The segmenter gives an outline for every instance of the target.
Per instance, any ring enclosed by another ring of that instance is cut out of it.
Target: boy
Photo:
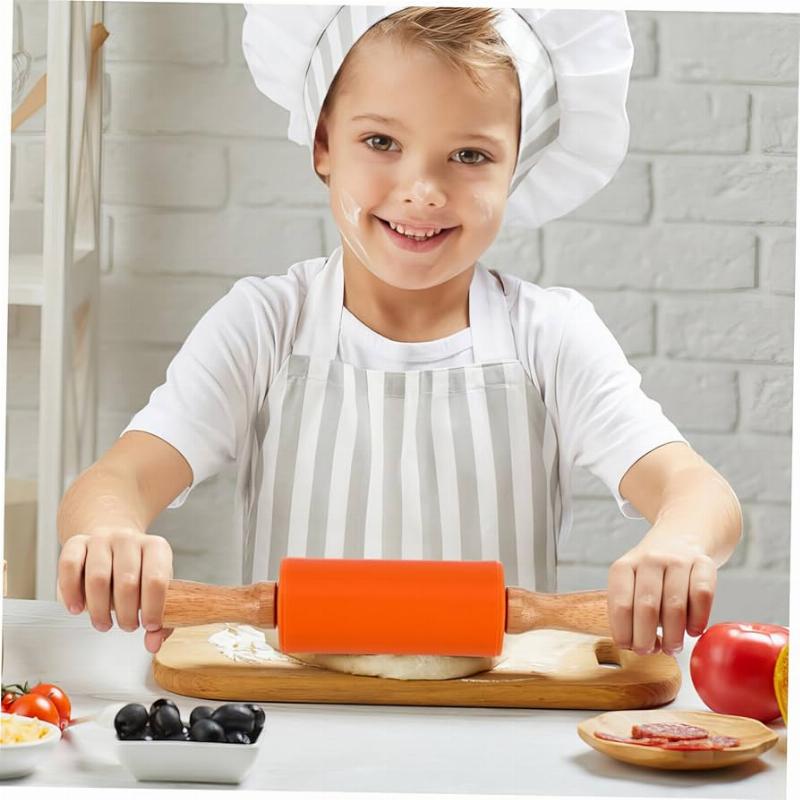
[[[112,601],[120,628],[136,630],[140,608],[147,649],[155,652],[168,632],[160,628],[165,586],[172,573],[172,553],[165,539],[145,533],[162,508],[181,504],[192,487],[235,459],[239,465],[237,519],[244,542],[243,582],[274,579],[283,556],[502,560],[508,584],[554,592],[557,540],[571,522],[569,474],[576,463],[587,467],[607,484],[624,514],[645,516],[653,527],[609,572],[609,615],[615,642],[639,653],[680,651],[686,633],[699,636],[708,621],[718,567],[730,556],[741,534],[740,505],[727,483],[695,453],[639,386],[639,378],[587,301],[571,289],[547,289],[487,270],[478,260],[509,217],[535,226],[569,211],[607,183],[624,155],[628,135],[624,104],[631,59],[630,40],[622,13],[519,10],[253,6],[243,30],[246,57],[260,89],[290,110],[290,138],[311,145],[315,172],[326,184],[342,243],[330,256],[294,264],[284,276],[242,280],[201,319],[168,369],[166,380],[113,447],[69,488],[60,508],[59,591],[71,612],[87,609],[97,630],[110,629]]]

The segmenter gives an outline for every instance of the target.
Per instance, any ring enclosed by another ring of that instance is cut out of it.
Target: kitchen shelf
[[[35,595],[39,600],[55,600],[59,545],[56,527],[58,505],[68,482],[89,465],[95,458],[97,418],[97,325],[99,314],[99,240],[102,134],[102,44],[108,34],[103,25],[104,3],[96,0],[77,3],[49,0],[47,7],[47,85],[45,107],[43,204],[11,209],[12,246],[9,261],[8,304],[40,308],[39,369],[36,566]]]
[[[41,253],[25,253],[15,254],[11,253],[9,264],[9,291],[8,302],[12,305],[39,306],[43,304],[44,289],[43,284],[43,257]]]
[[[9,264],[9,291],[8,304],[15,305],[41,307],[44,303],[44,288],[43,253],[11,253]],[[72,270],[84,270],[92,267],[88,262],[88,257],[93,254],[93,250],[85,249],[76,252],[72,265]]]

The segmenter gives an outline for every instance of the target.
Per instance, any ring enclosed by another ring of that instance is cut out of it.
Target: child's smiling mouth
[[[413,226],[407,226],[397,223],[391,223],[377,216],[373,215],[378,220],[392,242],[402,249],[413,252],[428,252],[438,247],[458,226],[447,227]]]

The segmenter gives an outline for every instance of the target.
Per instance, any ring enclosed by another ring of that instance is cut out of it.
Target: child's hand
[[[114,609],[118,625],[123,631],[135,631],[139,625],[139,611],[141,607],[141,624],[146,629],[145,644],[148,651],[155,653],[172,630],[161,627],[167,583],[172,577],[172,549],[164,538],[134,530],[88,535],[73,535],[63,544],[58,565],[58,589],[63,604],[72,613],[88,610],[93,626],[100,631],[108,631],[112,626],[111,608]]]
[[[697,537],[688,536],[665,524],[656,524],[639,544],[614,563],[609,570],[608,595],[609,618],[614,641],[620,648],[633,650],[641,655],[661,650],[670,655],[681,651],[686,631],[690,636],[699,636],[707,626],[715,591],[717,569],[713,561],[699,546]],[[662,636],[659,647],[656,627],[661,624]]]

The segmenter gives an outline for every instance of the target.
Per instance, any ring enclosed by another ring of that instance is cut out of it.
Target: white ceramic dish
[[[249,745],[221,743],[172,741],[116,741],[116,753],[121,763],[140,781],[196,782],[236,784],[241,782],[255,762],[264,736],[263,730],[254,744]]]
[[[119,702],[106,706],[95,713],[86,723],[67,728],[65,733],[81,754],[84,762],[95,768],[121,763],[138,781],[238,784],[243,780],[257,759],[265,734],[263,729],[256,742],[251,745],[181,741],[162,741],[118,740],[114,725],[114,719],[118,711],[127,703]],[[178,700],[182,720],[188,719],[191,710],[201,702],[184,703]],[[220,705],[211,701],[212,706]]]
[[[9,779],[23,777],[32,773],[46,760],[57,745],[61,738],[61,732],[57,726],[40,720],[35,721],[49,730],[43,738],[29,742],[0,745],[0,779]],[[18,715],[2,712],[2,719],[16,718],[26,722],[31,722],[29,718]]]

